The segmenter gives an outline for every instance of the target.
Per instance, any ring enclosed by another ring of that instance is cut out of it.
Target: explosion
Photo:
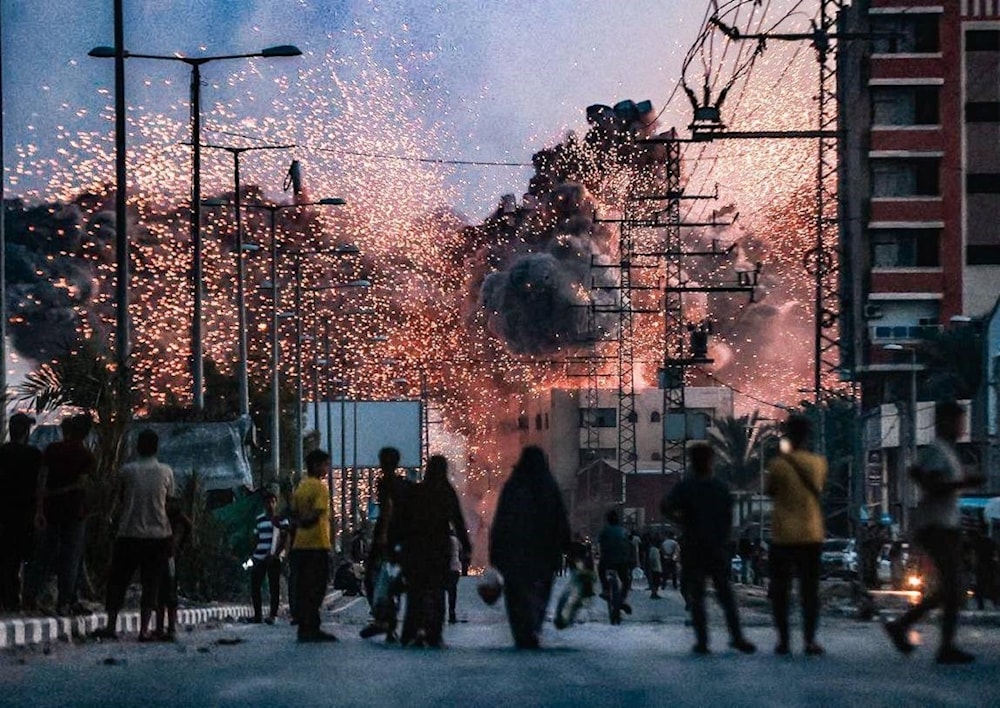
[[[422,60],[397,46],[392,67],[380,60],[379,39],[357,29],[350,38],[357,51],[309,56],[296,81],[309,89],[293,97],[279,80],[266,118],[243,118],[257,71],[252,67],[227,77],[229,84],[247,87],[245,102],[213,105],[205,111],[206,142],[297,144],[295,150],[250,152],[241,200],[248,205],[274,204],[280,194],[258,185],[278,184],[292,157],[301,161],[311,198],[344,197],[347,206],[287,208],[275,214],[279,244],[280,314],[292,309],[297,250],[320,254],[301,258],[303,342],[297,342],[294,320],[279,319],[284,380],[303,376],[309,401],[329,395],[329,380],[347,382],[349,397],[373,399],[425,394],[445,424],[432,432],[432,448],[445,453],[482,514],[492,505],[500,477],[513,463],[516,420],[504,420],[501,403],[530,392],[579,385],[565,370],[568,356],[615,350],[618,318],[618,237],[627,195],[663,186],[662,148],[643,143],[661,129],[652,103],[629,101],[587,109],[588,130],[536,152],[524,195],[505,195],[484,222],[474,225],[448,206],[456,199],[445,178],[450,166],[425,157],[447,151],[446,105],[425,105],[406,68]],[[740,224],[685,230],[685,248],[732,245],[724,257],[685,264],[688,283],[710,283],[749,263],[764,262],[764,272],[753,303],[730,296],[692,297],[685,302],[690,322],[712,321],[714,370],[706,374],[764,401],[790,400],[808,376],[810,282],[800,263],[809,239],[808,197],[789,190],[809,183],[811,166],[802,148],[760,143],[739,145],[745,159],[737,160],[726,146],[686,147],[683,157],[685,190],[698,194],[721,182],[735,194],[736,208],[754,212]],[[14,173],[43,172],[52,176],[38,207],[16,202],[10,215],[8,292],[13,342],[22,355],[43,362],[76,335],[114,339],[113,192],[102,183],[113,162],[111,135],[67,134],[59,160],[36,158],[31,145],[21,145]],[[191,242],[188,227],[188,126],[168,116],[132,111],[129,200],[134,383],[143,410],[190,401]],[[235,238],[232,209],[203,209],[205,356],[229,372],[236,361]],[[263,247],[245,255],[251,389],[267,388],[273,290],[267,287],[269,213],[248,207],[244,217],[245,238]],[[633,329],[637,364],[651,386],[664,353],[662,314],[637,313]],[[802,118],[801,111],[773,111],[773,96],[730,98],[730,120],[743,119],[746,127]],[[231,163],[207,152],[203,156],[203,195],[233,201]],[[641,310],[662,307],[662,268],[639,272],[636,303]],[[646,228],[635,236],[638,252],[662,249],[662,232]],[[788,81],[789,66],[779,62],[758,81]],[[362,278],[373,282],[368,290],[322,289]],[[328,255],[332,248],[357,244],[359,256]],[[703,220],[702,206],[684,205],[684,219]],[[777,161],[790,168],[766,172],[756,167]],[[303,371],[296,371],[296,346],[302,346]]]

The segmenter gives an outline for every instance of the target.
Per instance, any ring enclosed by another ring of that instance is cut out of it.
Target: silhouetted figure
[[[961,516],[958,499],[960,490],[982,484],[986,478],[964,474],[955,446],[962,427],[965,412],[956,402],[939,402],[935,408],[936,439],[931,445],[922,449],[911,474],[921,490],[921,497],[915,516],[915,541],[927,551],[937,571],[938,583],[936,589],[898,619],[885,625],[885,630],[897,648],[906,655],[916,648],[908,640],[909,628],[930,610],[941,606],[941,634],[937,662],[945,665],[974,662],[974,656],[956,647],[954,642],[963,589],[960,583],[961,565]]]
[[[365,588],[370,607],[376,612],[375,592],[376,580],[383,563],[398,563],[401,539],[400,534],[401,529],[400,518],[412,485],[403,477],[397,474],[400,458],[399,450],[393,447],[385,447],[378,452],[381,474],[377,483],[377,497],[379,505],[379,515],[374,527],[371,547],[365,569]],[[374,617],[372,622],[359,632],[363,639],[385,633],[387,642],[396,642],[398,599],[397,593],[393,590],[388,601],[381,603],[378,609],[379,616]]]
[[[32,417],[23,413],[15,413],[9,420],[10,441],[0,446],[0,609],[12,612],[20,610],[22,605],[22,567],[32,557],[34,545],[33,521],[35,513],[36,497],[42,454],[38,449],[28,443],[31,427],[35,421]],[[24,597],[25,605],[33,605],[33,598]]]
[[[632,614],[632,607],[626,602],[631,586],[631,570],[633,566],[633,558],[636,552],[633,544],[621,522],[618,512],[613,509],[605,514],[605,524],[599,533],[598,540],[599,554],[598,571],[603,596],[611,603],[611,596],[606,575],[611,572],[618,576],[621,585],[620,608],[627,614]]]
[[[561,493],[551,473],[543,451],[534,445],[524,449],[501,493],[490,535],[490,561],[504,577],[504,594],[508,618],[516,648],[537,650],[546,608],[552,589],[554,573],[558,570],[564,552],[570,548],[570,529]]]
[[[58,579],[57,613],[71,614],[85,611],[79,605],[77,597],[78,584],[84,551],[86,506],[85,492],[88,479],[96,471],[97,461],[85,442],[92,428],[92,418],[87,414],[78,414],[63,420],[61,424],[63,439],[47,446],[44,452],[40,477],[40,493],[42,497],[36,505],[35,528],[44,531],[41,548],[40,578],[45,578],[54,564]]]
[[[177,614],[179,602],[178,591],[179,581],[176,558],[190,540],[193,529],[193,521],[184,511],[178,498],[173,496],[167,500],[167,515],[171,530],[171,536],[168,547],[168,557],[162,574],[155,616],[155,634],[157,638],[166,641],[173,641],[176,637]]]
[[[791,416],[784,424],[785,441],[789,449],[773,458],[769,464],[764,491],[772,497],[772,542],[769,555],[771,581],[770,590],[774,620],[778,636],[775,654],[789,655],[789,597],[792,578],[798,576],[799,596],[802,610],[805,653],[814,656],[824,655],[824,648],[815,641],[819,617],[819,583],[821,572],[821,549],[825,534],[821,497],[827,474],[827,462],[825,458],[808,450],[807,446],[811,431],[811,422],[803,416]]]
[[[677,589],[679,580],[678,565],[681,555],[680,546],[672,531],[668,531],[665,540],[661,543],[660,548],[663,564],[663,584],[665,589],[668,579],[673,589]]]
[[[400,640],[403,645],[422,645],[441,648],[445,608],[445,588],[448,576],[451,554],[450,534],[453,527],[463,552],[470,555],[471,549],[458,497],[447,478],[448,468],[446,457],[435,455],[429,458],[424,481],[412,487],[409,502],[402,513],[402,567],[407,589],[406,613]]]
[[[698,655],[710,654],[705,604],[706,578],[711,578],[720,604],[724,612],[730,636],[730,646],[743,653],[753,653],[757,648],[743,637],[738,612],[729,579],[730,571],[729,539],[732,527],[733,500],[727,484],[713,477],[714,450],[706,444],[697,444],[690,448],[689,453],[693,474],[676,485],[662,501],[661,510],[666,516],[676,519],[683,529],[682,563],[685,598],[690,605],[696,640],[693,650]]]
[[[985,600],[989,599],[996,607],[997,603],[996,574],[996,545],[989,536],[987,527],[985,523],[980,525],[972,540],[975,557],[975,581],[974,585],[976,602],[979,610],[985,610]]]

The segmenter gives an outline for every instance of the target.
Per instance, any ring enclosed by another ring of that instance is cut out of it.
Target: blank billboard
[[[417,400],[387,401],[356,401],[348,399],[323,402],[306,404],[304,421],[307,431],[315,426],[318,411],[320,447],[330,453],[333,468],[378,468],[378,451],[385,446],[397,447],[401,454],[400,467],[419,467],[421,463],[421,402]],[[346,419],[346,426],[342,429],[341,418]]]

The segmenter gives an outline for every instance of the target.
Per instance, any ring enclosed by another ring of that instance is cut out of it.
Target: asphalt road
[[[32,647],[0,653],[0,701],[5,705],[119,706],[124,705],[289,706],[336,705],[361,706],[631,706],[673,705],[732,706],[1000,705],[1000,627],[983,624],[961,627],[960,642],[980,659],[972,666],[940,667],[933,662],[936,628],[929,626],[920,649],[908,658],[895,653],[877,624],[824,616],[819,636],[829,653],[823,658],[806,658],[797,643],[790,658],[773,656],[774,634],[762,603],[746,602],[743,614],[748,637],[761,648],[755,656],[738,655],[728,647],[720,612],[712,608],[713,655],[704,658],[691,655],[692,636],[678,595],[651,601],[644,590],[631,599],[636,612],[617,627],[609,626],[604,605],[598,600],[581,614],[582,622],[560,632],[547,624],[540,652],[517,652],[512,647],[501,604],[487,608],[476,595],[472,578],[461,581],[457,624],[445,629],[445,650],[405,648],[357,636],[368,617],[365,601],[346,597],[327,612],[324,627],[341,638],[340,643],[297,645],[294,628],[282,621],[275,625],[228,625],[185,632],[177,644],[137,644],[134,639]]]

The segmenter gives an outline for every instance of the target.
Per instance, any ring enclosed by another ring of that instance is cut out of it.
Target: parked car
[[[854,539],[844,539],[834,538],[824,541],[821,551],[821,569],[822,577],[853,578],[857,576],[859,559]]]

